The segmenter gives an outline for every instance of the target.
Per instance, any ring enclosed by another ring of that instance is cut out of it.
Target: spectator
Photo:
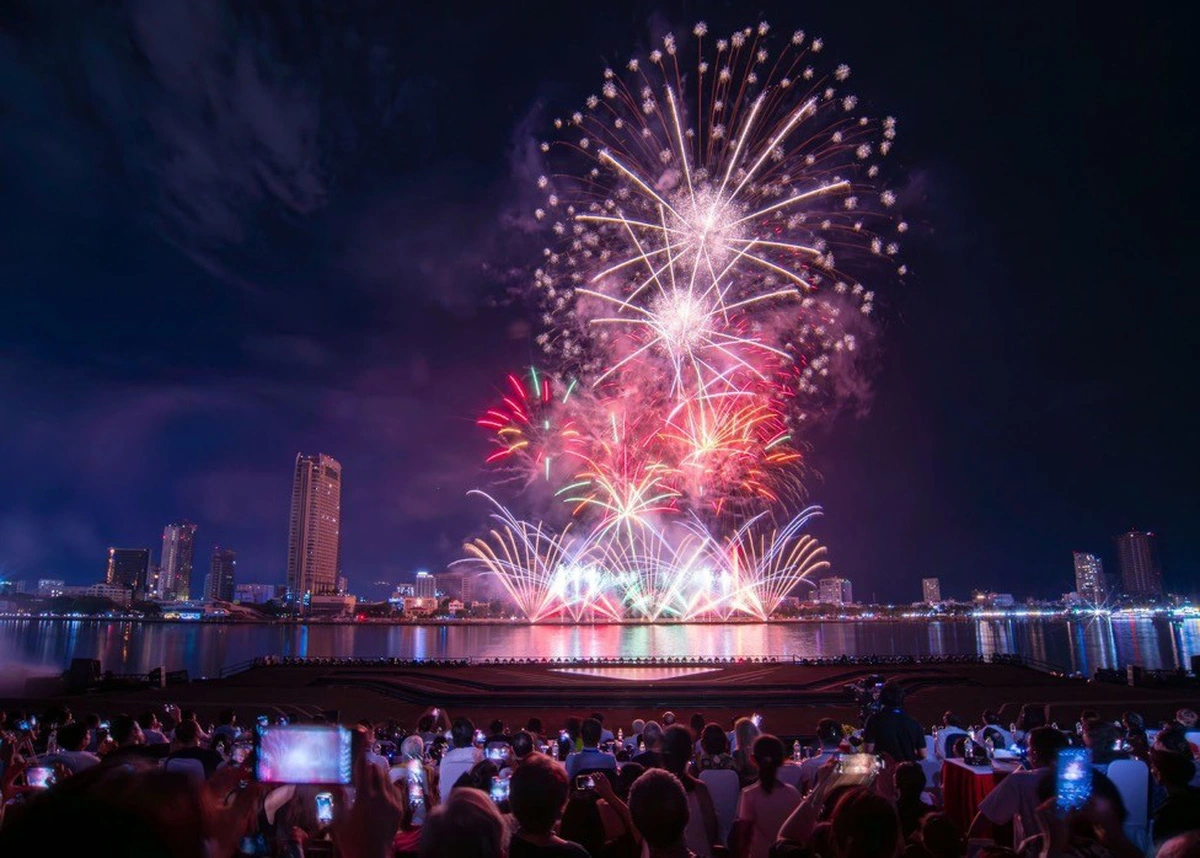
[[[629,796],[629,810],[634,824],[645,844],[644,858],[682,858],[689,854],[683,841],[689,818],[689,807],[685,789],[675,776],[665,770],[650,770],[641,775],[632,785]]]
[[[865,787],[851,787],[845,791],[835,806],[831,818],[833,839],[838,858],[890,858],[898,853],[901,845],[899,821],[895,809],[887,800]]]
[[[598,747],[602,732],[602,724],[591,717],[582,722],[580,733],[582,748],[578,751],[569,755],[565,762],[567,774],[571,779],[581,772],[596,770],[605,770],[616,771],[617,761],[612,754],[602,751]]]
[[[512,744],[514,759],[519,762],[525,760],[528,756],[536,751],[536,741],[534,735],[527,730],[520,730],[513,738]]]
[[[765,858],[778,837],[781,827],[800,803],[801,797],[795,787],[777,780],[777,772],[784,762],[784,748],[780,739],[768,734],[762,734],[754,741],[752,756],[758,771],[758,782],[742,790],[729,840],[733,853],[742,858]]]
[[[639,747],[644,743],[644,750],[633,757],[633,761],[638,763],[646,768],[662,768],[662,753],[661,753],[663,733],[661,726],[656,721],[650,721],[645,723],[641,736]]]
[[[525,729],[533,736],[536,743],[542,740],[543,729],[543,723],[541,719],[536,717],[531,717],[528,721]]]
[[[593,712],[590,717],[601,724],[601,735],[600,744],[616,741],[612,731],[603,726],[605,719],[603,713],[597,712]]]
[[[57,753],[46,758],[45,763],[51,765],[61,764],[73,774],[77,774],[99,763],[100,757],[85,750],[89,741],[88,730],[85,724],[73,722],[59,728],[57,735],[59,748]]]
[[[1122,714],[1122,723],[1125,733],[1126,746],[1130,755],[1143,761],[1148,760],[1149,748],[1149,743],[1146,731],[1144,718],[1137,712],[1128,711]]]
[[[489,724],[488,733],[485,739],[484,745],[494,743],[511,744],[511,737],[508,733],[503,721],[500,719],[495,719]]]
[[[1184,732],[1195,730],[1197,725],[1198,717],[1196,712],[1190,708],[1185,707],[1178,710],[1175,715],[1175,724],[1179,726]]]
[[[697,752],[699,751],[699,742],[706,723],[702,713],[697,712],[692,715],[689,724],[691,731],[692,731]]]
[[[168,740],[162,731],[162,726],[156,714],[150,710],[140,715],[138,719],[139,726],[141,727],[146,744],[151,745],[164,744],[168,743]]]
[[[1038,727],[1047,725],[1045,714],[1045,704],[1037,703],[1027,703],[1022,705],[1015,723],[1014,740],[1020,743],[1024,741],[1029,733]]]
[[[920,829],[922,818],[935,809],[924,800],[924,793],[927,783],[927,778],[920,764],[915,762],[906,762],[898,765],[893,778],[896,794],[896,807],[902,835],[906,840]]]
[[[663,743],[663,768],[675,775],[684,787],[688,799],[689,811],[689,820],[685,833],[686,846],[699,858],[709,858],[713,853],[713,846],[718,840],[718,822],[715,807],[707,786],[688,772],[693,747],[692,734],[689,728],[676,724],[666,730]]]
[[[135,719],[125,713],[111,718],[111,735],[117,747],[104,755],[105,761],[114,760],[129,761],[134,758],[156,762],[167,756],[170,751],[169,745],[146,746],[140,726]]]
[[[741,785],[745,786],[753,782],[757,776],[753,755],[754,743],[762,733],[752,719],[743,717],[735,720],[734,729],[735,749],[732,754]]]
[[[674,711],[669,711],[664,712],[662,717],[661,724],[664,729],[669,727],[675,725],[677,719]]]
[[[1106,772],[1109,764],[1116,759],[1127,758],[1127,755],[1117,749],[1120,741],[1120,735],[1113,723],[1096,718],[1083,722],[1083,743],[1091,752],[1093,766],[1097,771]]]
[[[636,762],[627,762],[620,766],[617,773],[615,792],[618,797],[628,803],[631,787],[647,769]]]
[[[923,820],[919,835],[920,853],[912,858],[958,858],[965,852],[965,844],[960,830],[945,813],[930,813]],[[910,854],[906,852],[906,858]]]
[[[1156,858],[1194,858],[1200,854],[1200,832],[1194,831],[1171,839],[1163,844],[1157,853]]]
[[[377,746],[375,730],[372,721],[363,719],[359,721],[356,726],[363,755],[366,761],[377,767],[385,775],[389,773],[391,765],[386,757],[376,751]]]
[[[925,735],[919,724],[903,710],[903,689],[894,683],[887,683],[881,690],[879,698],[882,709],[867,719],[864,729],[865,750],[870,753],[889,754],[897,762],[913,761],[926,758]]]
[[[985,744],[990,740],[993,749],[1007,749],[1014,743],[1011,733],[1002,726],[998,712],[994,710],[985,710],[982,714],[982,721],[983,725],[980,735],[982,740]]]
[[[736,769],[736,764],[733,758],[728,752],[728,738],[724,730],[717,723],[709,723],[703,728],[700,738],[700,752],[697,758],[695,767],[698,773],[710,769]]]
[[[231,709],[222,709],[218,715],[218,725],[213,732],[211,738],[211,743],[215,746],[218,741],[222,741],[230,745],[237,740],[241,732],[236,725],[236,712]]]
[[[1052,727],[1045,726],[1034,729],[1028,736],[1028,757],[1031,770],[1013,772],[1001,781],[983,800],[967,834],[968,840],[989,837],[993,826],[1013,823],[1014,843],[1018,844],[1038,832],[1037,809],[1041,802],[1039,795],[1040,785],[1047,772],[1055,767],[1058,752],[1067,745],[1066,736]]]
[[[1044,800],[1038,809],[1037,816],[1041,831],[1021,844],[1018,854],[1024,858],[1052,855],[1056,858],[1060,856],[1113,856],[1117,858],[1141,858],[1143,853],[1125,837],[1123,829],[1127,814],[1121,795],[1111,780],[1104,773],[1096,772],[1093,777],[1091,798],[1082,808],[1063,815],[1056,806],[1054,776],[1050,772],[1043,778],[1039,795]]]
[[[439,768],[439,782],[443,798],[445,798],[461,776],[469,772],[482,757],[480,750],[474,744],[475,726],[470,719],[463,717],[454,718],[451,730],[451,740],[453,747],[443,753]]]
[[[553,832],[567,802],[569,782],[563,768],[543,755],[536,755],[529,758],[512,773],[510,789],[510,807],[518,827],[509,844],[508,858],[535,858],[539,856],[566,858],[589,858],[587,851],[577,843],[564,840]],[[587,720],[593,724],[600,726],[592,719]]]
[[[802,793],[811,789],[815,782],[818,769],[837,754],[843,737],[842,725],[830,718],[823,718],[818,723],[816,732],[818,745],[817,754],[801,762],[798,785]]]
[[[1176,725],[1172,725],[1165,728],[1157,734],[1153,748],[1183,754],[1193,758],[1194,753],[1183,729]]]
[[[1195,774],[1195,763],[1186,755],[1160,750],[1150,751],[1150,766],[1155,779],[1166,792],[1166,798],[1155,811],[1153,817],[1153,833],[1155,844],[1160,845],[1165,841],[1190,831],[1200,829],[1200,790],[1189,785]]]
[[[221,755],[213,749],[200,747],[198,727],[194,721],[186,721],[177,726],[174,736],[174,744],[166,761],[184,759],[197,760],[203,765],[206,778],[210,778],[223,761]]]
[[[938,732],[935,747],[935,754],[939,759],[960,758],[964,755],[956,750],[960,740],[969,738],[969,734],[965,729],[963,723],[954,713],[947,711],[942,715],[942,729]]]
[[[630,734],[625,739],[625,746],[636,753],[640,752],[639,745],[641,741],[641,735],[644,729],[646,721],[639,718],[632,721]]]
[[[419,854],[420,858],[502,858],[506,855],[504,819],[491,800],[485,795],[475,790],[455,790],[449,794],[447,800],[429,814],[421,831]]]

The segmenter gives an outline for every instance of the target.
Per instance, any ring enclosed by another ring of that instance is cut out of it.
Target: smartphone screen
[[[25,771],[27,785],[31,788],[44,789],[53,785],[55,781],[53,768],[47,767],[30,767]]]
[[[256,762],[256,777],[260,782],[303,784],[350,784],[352,761],[351,731],[336,725],[290,725],[257,727],[258,742]]]
[[[587,792],[594,791],[595,787],[595,779],[593,775],[587,774],[581,774],[576,776],[574,783],[576,790],[582,792]]]
[[[494,777],[491,783],[489,793],[494,802],[499,803],[508,800],[510,791],[510,781],[506,778]]]
[[[1060,810],[1065,811],[1075,810],[1083,806],[1091,796],[1093,770],[1091,764],[1091,751],[1086,748],[1066,748],[1059,751],[1058,758],[1056,789],[1057,804]]]
[[[327,792],[317,793],[315,798],[316,806],[316,814],[318,822],[324,824],[330,824],[333,820],[333,797],[331,793]]]
[[[862,753],[856,754],[840,754],[836,766],[837,773],[842,774],[861,776],[874,775],[878,770],[879,762],[875,755]]]
[[[487,746],[486,753],[486,758],[494,762],[501,762],[507,760],[510,755],[510,747],[501,743],[491,743]]]
[[[423,804],[424,798],[424,792],[419,778],[410,778],[408,782],[407,793],[408,801],[411,806],[415,807]]]

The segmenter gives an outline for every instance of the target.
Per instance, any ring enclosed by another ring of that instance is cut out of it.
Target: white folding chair
[[[799,789],[799,783],[803,769],[801,765],[795,764],[781,766],[777,771],[777,777],[780,782],[788,784]]]
[[[1109,764],[1107,774],[1116,787],[1122,798],[1128,814],[1124,827],[1126,835],[1135,845],[1144,850],[1149,846],[1149,813],[1148,809],[1149,797],[1149,768],[1144,762],[1137,760],[1116,760]]]
[[[713,800],[718,822],[719,836],[719,843],[726,843],[734,819],[740,794],[740,781],[736,771],[711,769],[700,772],[700,780],[705,783]]]

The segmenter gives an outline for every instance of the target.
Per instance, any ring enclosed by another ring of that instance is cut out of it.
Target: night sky
[[[620,66],[671,28],[682,37],[701,18],[717,36],[759,20],[825,37],[827,60],[850,62],[863,105],[901,120],[893,166],[910,223],[906,284],[878,283],[880,330],[869,412],[844,411],[810,434],[811,495],[828,513],[813,529],[860,598],[916,600],[921,575],[939,575],[948,596],[979,586],[1051,597],[1072,587],[1071,549],[1097,551],[1115,573],[1112,536],[1133,526],[1158,532],[1169,588],[1192,592],[1200,578],[1196,315],[1196,132],[1190,23],[1141,3],[1112,18],[1066,4],[914,4],[557,3],[523,13],[510,4],[320,3],[81,3],[26,0],[0,10],[0,283],[5,301],[0,349],[0,444],[7,473],[0,499],[0,574],[99,581],[108,545],[159,547],[162,525],[181,516],[198,522],[198,568],[215,542],[238,550],[240,581],[283,581],[291,469],[297,451],[330,453],[344,463],[344,569],[356,589],[445,565],[487,512],[466,490],[485,484],[486,435],[473,424],[504,376],[532,360],[532,313],[518,299],[547,236],[530,233],[537,140],[599,85],[605,65]]]

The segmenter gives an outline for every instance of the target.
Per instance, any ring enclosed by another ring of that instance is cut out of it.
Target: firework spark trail
[[[862,113],[857,97],[845,90],[850,66],[819,67],[824,43],[801,32],[779,36],[764,22],[715,39],[702,22],[692,29],[694,48],[669,35],[647,56],[630,59],[624,70],[605,69],[602,85],[580,110],[554,122],[559,139],[541,144],[548,168],[537,182],[546,202],[533,213],[555,236],[532,280],[542,328],[536,339],[552,371],[511,378],[497,405],[478,420],[498,447],[488,459],[504,482],[547,480],[570,512],[573,526],[558,532],[518,519],[496,500],[498,529],[467,547],[470,561],[496,575],[527,617],[546,618],[749,616],[764,619],[811,575],[829,567],[822,548],[801,530],[819,510],[811,506],[788,518],[804,499],[801,426],[836,397],[839,368],[853,367],[861,333],[877,299],[859,275],[903,276],[898,240],[908,224],[892,215],[897,195],[877,183],[896,134],[896,120]]]

